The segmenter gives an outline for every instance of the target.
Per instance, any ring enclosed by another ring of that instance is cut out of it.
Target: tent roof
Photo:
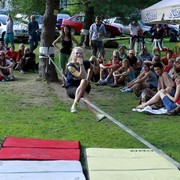
[[[156,24],[154,23],[167,24],[180,24],[180,0],[163,0],[159,2],[141,11],[142,21],[145,23],[149,23]]]
[[[172,7],[176,6],[174,7],[176,7],[180,5],[180,0],[163,0],[145,9],[147,10],[151,10],[160,8],[164,7],[163,8],[171,6]]]

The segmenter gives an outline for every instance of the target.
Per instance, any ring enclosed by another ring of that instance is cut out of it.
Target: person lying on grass
[[[70,110],[72,114],[77,112],[77,107],[79,102],[82,97],[85,99],[89,100],[89,95],[88,95],[91,89],[90,80],[92,75],[93,69],[93,67],[90,61],[85,61],[84,58],[84,50],[80,47],[75,47],[72,51],[71,56],[70,54],[69,62],[67,65],[67,72],[66,85],[66,89],[67,93],[70,98],[74,99],[73,105],[72,106]],[[97,112],[94,108],[92,108],[89,104],[85,103],[85,104],[90,111],[95,114],[97,120],[100,121],[105,118],[105,115],[102,114]]]
[[[169,94],[167,90],[168,89],[162,89],[157,92],[150,100],[145,103],[138,106],[137,107],[137,108],[142,109],[146,107],[147,106],[153,105],[154,104],[160,100],[161,99],[168,112],[171,112],[172,111],[179,106],[180,106],[180,75],[179,73],[175,79],[176,87],[176,91],[174,97]]]

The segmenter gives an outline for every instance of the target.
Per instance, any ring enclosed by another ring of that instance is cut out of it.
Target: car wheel
[[[71,33],[72,35],[76,34],[76,30],[73,28],[71,28]]]
[[[114,36],[111,31],[107,30],[106,33],[106,37],[110,38],[114,37]]]

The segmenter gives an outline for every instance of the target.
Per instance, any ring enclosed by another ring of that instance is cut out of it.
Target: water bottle
[[[141,104],[144,104],[146,101],[146,95],[144,91],[143,91],[141,95]]]

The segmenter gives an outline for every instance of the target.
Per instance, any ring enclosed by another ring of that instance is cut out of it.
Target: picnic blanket
[[[140,112],[148,114],[166,114],[167,113],[167,109],[163,107],[164,108],[156,109],[158,110],[152,109],[152,107],[151,106],[147,106],[143,109],[133,108],[132,111]]]

